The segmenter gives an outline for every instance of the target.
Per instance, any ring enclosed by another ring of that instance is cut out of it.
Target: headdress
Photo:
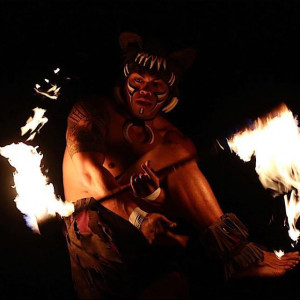
[[[123,65],[123,75],[115,90],[117,97],[123,99],[122,94],[121,85],[132,72],[146,72],[157,75],[168,84],[170,93],[170,95],[168,100],[162,109],[166,113],[172,110],[178,102],[178,98],[179,94],[178,89],[178,83],[183,71],[187,69],[191,65],[195,58],[195,50],[192,48],[188,48],[168,54],[166,50],[161,45],[154,42],[143,43],[142,39],[138,34],[130,32],[124,32],[120,34],[119,40],[120,46],[124,54],[125,58]]]

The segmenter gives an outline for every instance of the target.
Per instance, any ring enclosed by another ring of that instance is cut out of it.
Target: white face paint
[[[131,73],[128,78],[125,87],[126,101],[129,109],[132,115],[140,119],[145,120],[149,120],[155,118],[156,116],[161,110],[167,100],[169,96],[169,88],[168,84],[161,79],[155,76],[145,73],[140,74],[138,73]]]

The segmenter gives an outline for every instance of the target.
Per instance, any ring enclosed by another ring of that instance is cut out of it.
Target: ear
[[[196,57],[196,50],[193,48],[185,48],[185,49],[171,53],[168,58],[171,61],[178,67],[183,71],[187,69],[194,61]]]
[[[135,56],[142,48],[142,39],[138,34],[130,32],[122,32],[119,37],[119,43],[121,48],[125,55],[127,59],[132,58],[132,56]]]

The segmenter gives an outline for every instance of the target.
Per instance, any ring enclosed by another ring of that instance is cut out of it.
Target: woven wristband
[[[148,213],[142,210],[138,207],[136,207],[132,212],[129,217],[129,222],[136,227],[136,228],[140,230],[142,222],[143,222],[145,218],[148,214]]]

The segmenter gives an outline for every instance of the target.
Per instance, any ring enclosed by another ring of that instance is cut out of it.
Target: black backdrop
[[[75,100],[82,95],[95,94],[110,95],[121,61],[118,36],[123,31],[132,31],[163,40],[171,51],[192,45],[197,51],[197,58],[180,83],[181,97],[179,105],[168,117],[193,139],[199,151],[205,157],[199,164],[212,186],[224,210],[235,212],[249,226],[252,238],[272,249],[282,248],[287,251],[292,250],[283,225],[282,199],[274,199],[261,187],[254,170],[253,162],[245,164],[227,150],[221,152],[215,145],[216,138],[222,141],[234,131],[267,112],[280,103],[285,102],[295,114],[299,114],[299,40],[300,26],[299,17],[300,7],[296,1],[232,1],[200,1],[193,1],[23,1],[0,1],[0,68],[1,72],[0,91],[0,122],[1,126],[0,147],[21,140],[19,130],[36,106],[46,108],[49,121],[32,144],[39,146],[44,155],[44,164],[49,170],[48,174],[58,194],[63,196],[61,168],[67,114]],[[73,298],[73,294],[67,249],[61,231],[54,224],[50,237],[35,235],[27,228],[13,201],[15,194],[12,185],[12,170],[5,158],[0,158],[1,185],[0,218],[1,222],[0,271],[1,299],[28,298]],[[225,284],[220,278],[219,269],[211,266],[197,245],[193,245],[187,267],[193,286],[193,294],[196,298],[203,297],[218,298],[222,296],[234,299],[263,296],[281,299],[287,296],[298,298],[300,294],[293,286],[298,283],[299,272],[297,268],[282,278],[247,280]],[[44,83],[44,77],[56,81],[61,87],[61,94],[58,101],[45,99],[35,93],[33,88],[36,83]],[[58,76],[53,76],[53,70],[59,66],[61,70]],[[277,221],[269,224],[272,213]]]

